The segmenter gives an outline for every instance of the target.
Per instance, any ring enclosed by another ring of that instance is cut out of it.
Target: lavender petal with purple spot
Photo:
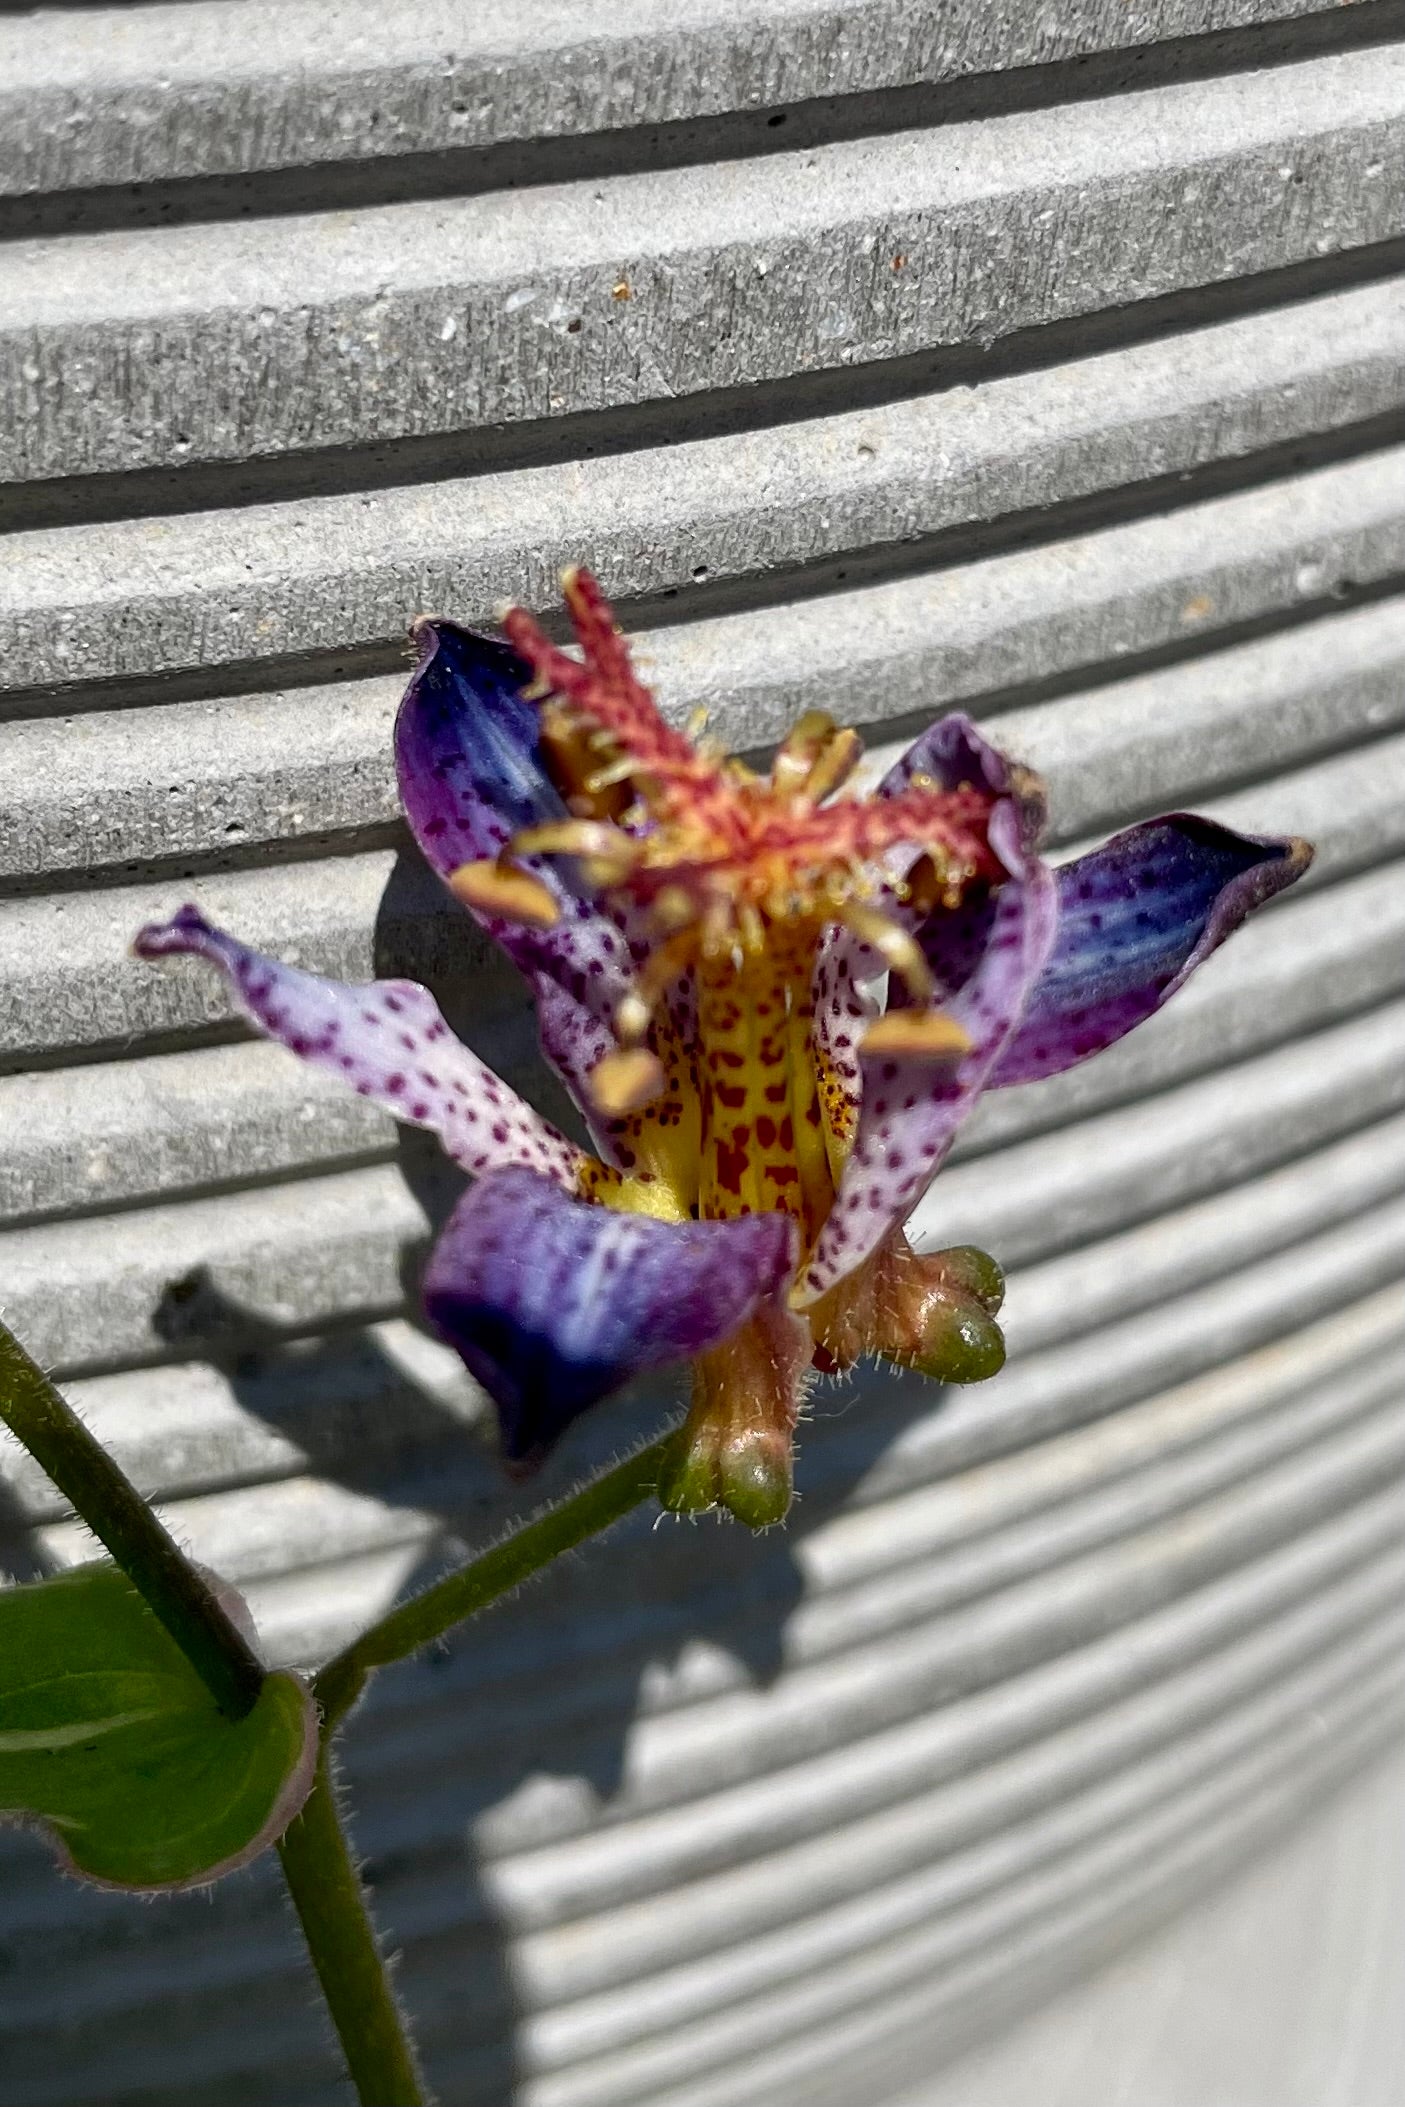
[[[855,1113],[860,1105],[862,1089],[859,1048],[864,1032],[879,1008],[865,985],[882,974],[883,965],[876,953],[842,925],[831,925],[820,940],[812,982],[815,1013],[813,1030],[818,1050]]]
[[[1055,936],[1054,891],[1048,868],[1022,848],[1023,819],[1014,799],[1005,799],[995,808],[990,827],[992,846],[1015,875],[991,894],[982,950],[974,968],[942,1007],[971,1040],[969,1050],[955,1062],[861,1053],[862,1103],[858,1132],[829,1215],[801,1281],[797,1301],[812,1302],[863,1261],[916,1207],[981,1093],[1016,1025]]]
[[[521,695],[531,670],[505,642],[443,621],[425,621],[418,629],[423,655],[399,709],[395,731],[396,762],[402,802],[414,836],[431,867],[445,879],[465,863],[495,857],[520,828],[570,816],[541,762],[538,710]],[[532,984],[544,1050],[579,1103],[585,1104],[585,1079],[615,1044],[611,1018],[634,973],[629,947],[621,930],[570,882],[570,859],[526,856],[520,863],[551,890],[561,914],[552,928],[536,929],[500,916],[476,917]]]
[[[435,1130],[449,1155],[474,1174],[520,1165],[574,1192],[583,1153],[526,1104],[454,1036],[429,992],[414,982],[397,980],[350,986],[317,976],[252,950],[209,923],[195,907],[187,905],[167,923],[149,925],[138,934],[134,949],[147,960],[179,953],[198,955],[222,971],[242,1009],[261,1030],[310,1064],[327,1069],[398,1118]]]
[[[1053,949],[1027,1000],[1019,1028],[992,1071],[990,1086],[1002,1087],[1056,1074],[1114,1043],[1157,1010],[1252,911],[1301,875],[1311,861],[1311,849],[1299,840],[1248,836],[1194,815],[1173,814],[1135,826],[1054,873],[1059,921]]]
[[[460,1202],[429,1260],[423,1290],[426,1315],[497,1404],[505,1458],[527,1469],[542,1459],[573,1419],[643,1370],[697,1354],[729,1337],[763,1301],[782,1292],[795,1266],[795,1228],[777,1213],[722,1221],[670,1223],[568,1199],[549,1179],[512,1168],[482,1179]]]
[[[864,985],[882,976],[886,967],[878,953],[841,925],[831,925],[821,941],[814,977],[816,1043],[855,1107],[862,1096],[858,1048],[866,1023],[877,1012]],[[952,712],[932,725],[907,749],[876,786],[874,796],[888,798],[910,787],[922,775],[946,791],[976,782],[999,796],[1009,792],[1008,766],[1000,752],[988,743],[964,713]],[[895,893],[883,887],[873,904],[904,927],[915,927],[916,915]],[[891,879],[898,880],[922,852],[905,847],[882,859]]]

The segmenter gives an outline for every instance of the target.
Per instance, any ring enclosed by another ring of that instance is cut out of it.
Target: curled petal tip
[[[862,1042],[862,1052],[867,1057],[879,1055],[939,1059],[960,1057],[970,1051],[972,1043],[969,1033],[953,1018],[936,1010],[899,1009],[885,1014],[870,1026]]]
[[[604,1057],[591,1072],[589,1086],[595,1109],[607,1118],[619,1118],[639,1110],[656,1099],[666,1086],[666,1072],[658,1058],[642,1046],[621,1049]]]
[[[456,897],[473,910],[540,928],[552,928],[560,918],[557,901],[544,881],[492,858],[464,865],[450,875],[448,882]]]
[[[198,947],[200,939],[211,934],[211,928],[205,917],[193,903],[186,903],[165,921],[148,923],[138,931],[129,948],[133,956],[146,960],[182,953]]]
[[[419,612],[411,621],[408,632],[408,640],[415,656],[417,677],[435,656],[441,644],[441,618],[426,612]]]

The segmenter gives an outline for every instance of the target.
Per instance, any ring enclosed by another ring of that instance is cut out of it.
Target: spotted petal
[[[700,1353],[730,1337],[763,1302],[782,1291],[795,1265],[794,1226],[779,1214],[762,1214],[721,1221],[670,1223],[567,1199],[548,1178],[511,1168],[480,1181],[461,1200],[430,1258],[423,1289],[426,1314],[497,1403],[506,1460],[523,1468],[539,1463],[573,1419],[642,1370]]]
[[[1015,797],[1019,807],[1022,843],[1030,847],[1045,817],[1042,790],[1036,778],[1016,767],[980,733],[966,713],[951,712],[928,727],[882,777],[873,795],[883,798],[899,795],[924,777],[946,792],[974,784],[1001,797]],[[834,925],[823,940],[815,972],[815,1035],[835,1100],[847,1109],[839,1122],[843,1144],[858,1112],[863,1087],[859,1049],[867,1022],[876,1011],[865,986],[883,974],[883,961],[849,930]],[[943,991],[964,984],[977,962],[989,931],[989,908],[986,902],[962,940],[960,954],[946,965],[929,954]],[[883,896],[883,913],[917,930],[917,916],[894,894]],[[899,877],[914,859],[911,851],[899,851],[891,860],[891,876]],[[956,918],[946,915],[932,918],[928,928],[933,934]]]
[[[941,945],[935,964],[944,989],[943,1010],[967,1035],[969,1049],[957,1060],[861,1054],[862,1100],[857,1137],[840,1180],[835,1202],[794,1299],[808,1305],[861,1263],[914,1208],[938,1169],[1016,1027],[1054,937],[1054,895],[1051,874],[1028,849],[1029,822],[1018,799],[1009,795],[996,807],[988,838],[1013,875],[985,899],[940,920],[963,925],[960,945]]]
[[[1254,909],[1302,875],[1311,861],[1311,848],[1300,840],[1248,836],[1194,815],[1174,814],[1133,827],[1056,871],[1058,922],[1054,946],[1027,1002],[1021,1024],[989,1077],[995,1087],[1035,1080],[1072,1066],[1116,1041],[1157,1010]]]
[[[422,621],[417,630],[423,656],[400,707],[394,736],[401,800],[415,838],[430,865],[445,879],[464,864],[495,857],[519,829],[569,816],[541,761],[537,709],[522,697],[532,671],[506,643],[445,621]],[[544,1050],[578,1100],[585,1103],[584,1078],[615,1044],[610,1018],[633,976],[628,943],[615,925],[571,885],[568,859],[526,856],[519,861],[551,892],[560,910],[557,922],[546,930],[484,913],[477,918],[532,984]]]
[[[223,972],[238,1003],[259,1029],[314,1066],[326,1068],[398,1118],[435,1130],[450,1156],[474,1174],[518,1164],[573,1191],[583,1154],[537,1114],[453,1035],[428,990],[402,979],[353,986],[322,978],[252,950],[212,925],[194,906],[186,905],[168,923],[147,925],[133,947],[145,959],[186,952],[203,958]]]

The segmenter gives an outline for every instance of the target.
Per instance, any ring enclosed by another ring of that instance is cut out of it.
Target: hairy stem
[[[601,1532],[655,1491],[666,1442],[662,1440],[642,1449],[382,1619],[326,1664],[315,1679],[314,1690],[328,1734],[355,1702],[372,1670],[406,1657],[526,1580],[563,1552]]]
[[[424,2107],[428,2097],[422,2089],[413,2053],[379,1948],[359,1876],[337,1810],[335,1791],[324,1748],[310,1795],[277,1846],[290,1894],[362,2107]]]
[[[123,1570],[208,1687],[222,1711],[231,1718],[245,1717],[258,1698],[265,1672],[249,1642],[224,1611],[205,1579],[186,1559],[143,1498],[12,1334],[0,1323],[0,1416]]]

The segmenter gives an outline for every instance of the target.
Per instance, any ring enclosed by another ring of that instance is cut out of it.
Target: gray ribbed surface
[[[922,1214],[932,1238],[983,1240],[1011,1263],[1011,1366],[995,1385],[942,1402],[898,1380],[821,1393],[805,1437],[797,1518],[784,1539],[636,1523],[433,1660],[383,1680],[347,1741],[363,1842],[438,2082],[455,2107],[845,2107],[890,2099],[1305,1816],[1405,1721],[1405,104],[1405,46],[1394,0],[1081,0],[1056,10],[894,0],[630,0],[596,30],[569,6],[381,8],[350,0],[200,2],[0,18],[0,517],[0,1268],[5,1310],[198,1554],[242,1584],[279,1659],[321,1656],[462,1538],[477,1544],[512,1510],[483,1444],[474,1387],[406,1318],[405,1282],[451,1188],[422,1141],[243,1035],[208,976],[124,961],[134,926],[192,893],[246,936],[317,967],[428,978],[486,1056],[548,1102],[512,977],[442,909],[398,829],[386,746],[408,616],[425,604],[480,620],[505,596],[545,605],[561,561],[587,555],[619,600],[668,707],[756,747],[821,701],[890,743],[941,704],[967,704],[1050,778],[1061,845],[1176,803],[1319,841],[1319,864],[1150,1026],[1090,1068],[988,1103]],[[37,1844],[7,1838],[0,1906],[0,2107],[319,2107],[342,2098],[270,1876],[143,1910],[58,1883]],[[0,1519],[18,1571],[85,1555],[42,1477],[0,1450]],[[553,1491],[660,1418],[649,1397],[584,1424],[547,1475]]]

